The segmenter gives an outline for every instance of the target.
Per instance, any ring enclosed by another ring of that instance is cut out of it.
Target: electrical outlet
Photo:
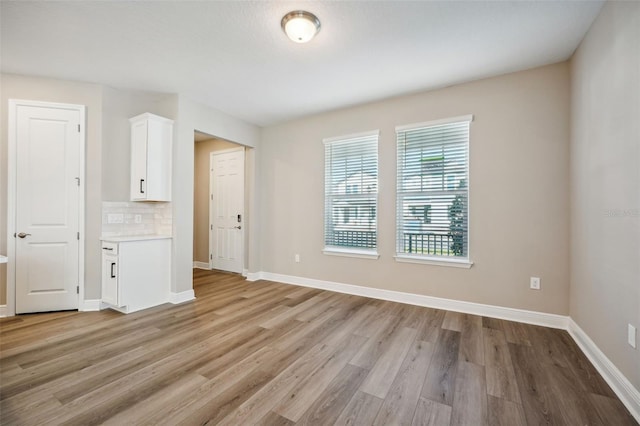
[[[629,324],[628,325],[628,341],[629,345],[635,349],[636,347],[636,329],[633,325]]]
[[[295,255],[294,259],[296,263],[300,263],[300,256],[299,254],[295,254]]]
[[[531,277],[530,280],[530,289],[539,290],[540,290],[541,286],[540,279],[539,277]]]
[[[120,224],[124,222],[124,216],[121,212],[120,214],[108,214],[107,217],[107,222],[110,224]]]

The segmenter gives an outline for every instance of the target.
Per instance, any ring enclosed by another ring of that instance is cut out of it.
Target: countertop
[[[170,239],[173,237],[166,235],[132,235],[130,236],[123,236],[103,237],[99,240],[103,241],[116,243],[120,242],[137,241],[156,240],[161,239]]]

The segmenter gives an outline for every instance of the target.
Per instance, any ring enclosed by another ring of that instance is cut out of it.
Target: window
[[[462,265],[470,265],[468,253],[468,164],[469,129],[472,115],[450,119],[397,127],[397,259],[403,261],[420,261],[427,260],[456,262]]]
[[[325,148],[325,246],[324,253],[329,254],[355,255],[361,257],[377,257],[377,204],[378,182],[378,131],[324,140]]]

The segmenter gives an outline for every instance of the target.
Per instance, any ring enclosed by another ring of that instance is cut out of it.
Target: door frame
[[[13,99],[9,99],[8,106],[8,149],[7,170],[8,174],[7,199],[7,273],[6,292],[7,316],[15,316],[16,273],[15,268],[16,240],[14,236],[16,223],[17,152],[17,110],[19,106],[52,108],[78,111],[80,116],[79,176],[80,180],[78,192],[78,224],[80,235],[78,250],[78,311],[82,311],[84,307],[85,284],[84,277],[85,239],[86,235],[85,228],[85,156],[86,134],[86,106],[84,105]]]
[[[208,217],[209,221],[209,236],[208,240],[209,252],[210,257],[208,263],[209,269],[213,269],[213,231],[212,208],[211,208],[213,201],[213,190],[212,186],[213,178],[213,156],[219,154],[223,154],[241,151],[243,152],[243,177],[242,200],[242,216],[243,216],[241,233],[242,249],[241,273],[244,274],[245,268],[246,247],[245,234],[246,227],[245,224],[247,219],[246,212],[246,149],[243,145],[236,148],[231,148],[215,151],[211,151],[209,154],[209,192],[208,207],[209,213]]]

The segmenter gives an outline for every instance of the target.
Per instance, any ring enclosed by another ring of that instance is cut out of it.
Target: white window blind
[[[451,119],[396,128],[397,138],[397,255],[450,259],[468,259],[468,166],[469,126],[473,116],[465,116]]]
[[[325,139],[325,249],[369,251],[375,252],[377,247],[377,205],[378,183],[378,131],[336,138]]]

